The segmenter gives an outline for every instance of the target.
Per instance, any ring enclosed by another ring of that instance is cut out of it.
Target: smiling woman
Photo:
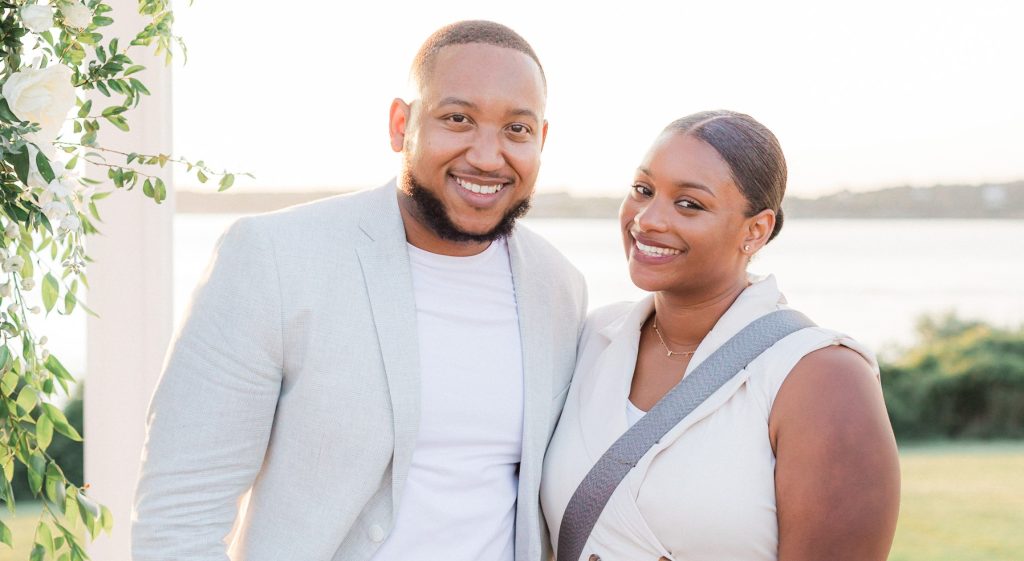
[[[572,387],[545,461],[541,500],[560,561],[576,561],[576,547],[583,545],[582,559],[743,559],[755,561],[856,560],[882,561],[889,554],[898,512],[899,474],[895,444],[878,382],[878,366],[871,352],[844,334],[814,326],[800,328],[776,341],[738,371],[721,372],[727,380],[692,411],[678,420],[643,454],[606,500],[593,529],[579,527],[578,504],[595,505],[592,484],[608,453],[635,434],[632,448],[652,423],[659,424],[684,380],[718,355],[748,352],[735,346],[733,338],[771,314],[789,309],[773,278],[747,275],[749,259],[778,233],[786,181],[786,163],[774,134],[749,116],[727,111],[697,113],[668,125],[645,156],[620,211],[621,229],[632,282],[653,294],[638,303],[612,305],[591,313],[581,340]],[[653,422],[637,424],[657,407]]]

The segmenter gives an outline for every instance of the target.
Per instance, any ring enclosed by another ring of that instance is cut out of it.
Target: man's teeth
[[[455,178],[456,182],[462,187],[475,193],[484,194],[492,194],[496,193],[504,188],[505,184],[491,185],[480,185],[463,180],[459,178]]]
[[[636,240],[636,247],[643,253],[652,256],[668,256],[680,254],[681,250],[670,248],[658,247],[646,245]]]

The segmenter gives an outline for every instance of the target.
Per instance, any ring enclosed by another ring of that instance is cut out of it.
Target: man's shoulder
[[[548,240],[522,223],[517,223],[512,238],[516,244],[520,245],[529,255],[530,265],[544,268],[565,269],[583,277],[567,257]]]

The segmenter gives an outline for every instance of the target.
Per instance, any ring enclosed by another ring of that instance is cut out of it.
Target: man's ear
[[[392,149],[396,152],[402,152],[404,145],[406,130],[411,114],[411,106],[400,98],[395,98],[392,103],[390,108],[389,123],[389,131]]]
[[[542,130],[542,138],[541,149],[542,151],[546,141],[546,137],[548,132],[548,122],[546,119],[543,121]]]

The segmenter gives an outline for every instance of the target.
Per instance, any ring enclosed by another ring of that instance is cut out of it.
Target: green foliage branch
[[[124,46],[117,37],[105,38],[102,29],[114,23],[112,7],[101,0],[0,0],[0,499],[12,514],[16,504],[12,485],[16,463],[22,466],[31,495],[43,504],[30,556],[31,560],[81,561],[89,558],[78,536],[85,532],[92,538],[112,527],[111,511],[88,497],[88,485],[71,481],[48,449],[56,434],[78,442],[83,437],[53,400],[74,387],[74,377],[47,347],[47,337],[33,332],[33,316],[43,313],[71,314],[77,307],[93,314],[78,298],[79,288],[87,288],[85,239],[102,223],[97,203],[117,190],[141,188],[142,194],[160,204],[168,194],[158,169],[180,163],[203,183],[218,177],[220,191],[231,186],[237,174],[215,171],[204,163],[162,153],[146,154],[113,150],[99,145],[98,132],[106,125],[128,132],[130,111],[151,93],[138,74],[145,69],[131,58],[141,49],[151,49],[168,64],[174,51],[186,52],[180,39],[172,34],[173,14],[168,0],[138,0],[138,12],[145,17],[145,26]],[[98,191],[103,182],[80,171],[104,170],[114,189]],[[9,528],[0,520],[0,547],[12,546],[13,536]]]

